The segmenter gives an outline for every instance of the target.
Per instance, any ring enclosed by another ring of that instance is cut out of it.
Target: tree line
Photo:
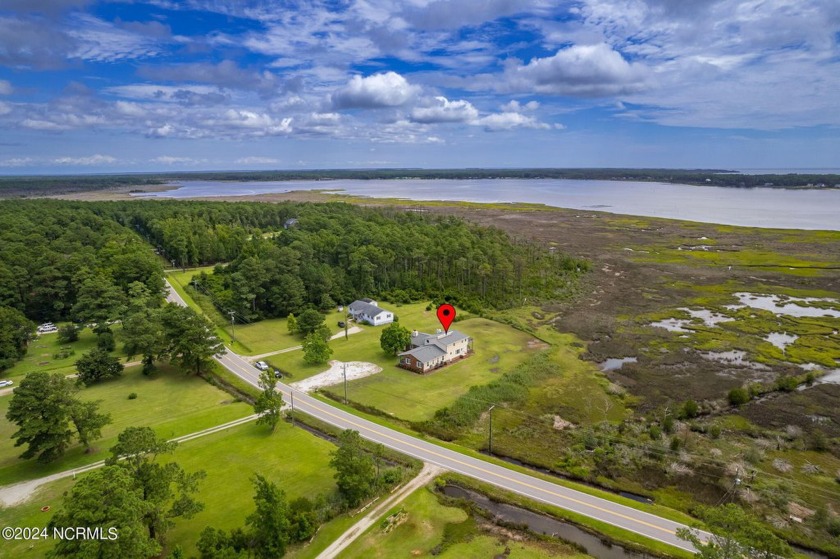
[[[50,195],[102,190],[120,187],[131,187],[133,191],[143,192],[145,186],[166,184],[171,182],[196,180],[241,182],[248,181],[354,180],[447,179],[465,180],[484,179],[555,179],[588,180],[650,181],[697,184],[712,184],[717,186],[746,187],[762,186],[769,182],[775,187],[795,187],[821,183],[831,186],[840,183],[840,174],[771,174],[749,175],[730,170],[714,169],[642,169],[602,168],[519,168],[515,169],[400,169],[219,171],[191,173],[158,173],[145,175],[39,176],[0,177],[0,198]]]
[[[296,225],[270,236],[252,235],[237,256],[227,264],[193,278],[193,287],[210,297],[220,310],[234,313],[245,322],[300,313],[311,308],[326,310],[338,304],[347,304],[360,297],[377,297],[399,303],[432,299],[446,299],[476,313],[488,306],[502,308],[521,304],[525,301],[563,299],[574,290],[579,275],[589,269],[587,262],[548,250],[533,243],[514,240],[498,229],[471,225],[460,219],[389,210],[361,208],[345,204],[283,204],[284,216],[295,216]]]

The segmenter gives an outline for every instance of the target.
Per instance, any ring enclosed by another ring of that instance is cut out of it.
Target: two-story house
[[[422,374],[441,367],[460,359],[467,357],[472,351],[472,338],[460,332],[453,330],[446,334],[439,330],[434,334],[429,334],[416,331],[412,331],[410,349],[399,354],[399,366],[406,369]]]

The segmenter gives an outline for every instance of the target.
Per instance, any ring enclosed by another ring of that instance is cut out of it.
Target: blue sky
[[[248,0],[157,0],[135,1],[51,0],[2,0],[0,10],[0,174],[133,172],[167,170],[413,167],[607,167],[840,168],[840,3],[835,0],[410,0],[338,0],[323,2]]]

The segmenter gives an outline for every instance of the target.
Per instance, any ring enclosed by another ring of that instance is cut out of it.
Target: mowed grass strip
[[[49,464],[39,464],[34,460],[18,459],[25,447],[15,447],[11,437],[18,427],[5,419],[11,397],[0,398],[0,462],[0,486],[30,479],[34,479],[94,462],[109,456],[108,449],[115,444],[117,435],[128,426],[152,426],[159,436],[168,439],[191,433],[225,423],[252,414],[253,410],[248,404],[235,401],[233,397],[199,378],[167,365],[161,365],[156,373],[149,377],[142,375],[140,366],[128,368],[120,378],[100,383],[80,390],[79,397],[85,400],[102,400],[100,410],[111,414],[112,423],[102,429],[103,438],[94,442],[95,452],[88,454],[77,444],[70,448],[62,459]],[[128,400],[129,393],[137,393],[137,399]]]
[[[480,530],[464,510],[442,504],[428,488],[420,488],[413,493],[400,505],[393,508],[342,553],[340,557],[348,559],[389,559],[393,557],[436,556],[445,559],[451,559],[510,556],[520,559],[537,559],[560,557],[583,559],[589,556],[564,545],[533,540],[515,541]],[[404,520],[389,532],[384,532],[383,523],[387,517],[401,510],[405,512]],[[440,554],[431,552],[448,539],[450,540]]]
[[[205,526],[227,529],[244,526],[246,517],[254,511],[252,477],[256,472],[275,482],[285,491],[289,500],[304,496],[312,498],[319,493],[331,493],[336,489],[328,463],[335,445],[282,421],[272,435],[265,426],[250,423],[179,444],[174,454],[161,457],[162,461],[177,461],[188,473],[203,469],[207,475],[200,483],[197,499],[205,504],[204,510],[191,519],[175,519],[175,525],[167,536],[167,547],[162,557],[179,544],[189,557],[194,555],[196,541]],[[4,526],[44,527],[62,503],[64,491],[70,490],[74,482],[71,477],[42,486],[27,503],[0,510],[0,519]],[[0,557],[43,557],[53,545],[52,541],[22,542],[5,542],[0,549]],[[46,513],[39,510],[45,505],[51,508]],[[346,516],[341,516],[345,524],[352,524]]]

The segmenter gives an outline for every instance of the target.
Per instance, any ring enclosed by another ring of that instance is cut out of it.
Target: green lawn
[[[250,423],[181,444],[172,457],[188,471],[204,470],[208,476],[200,483],[198,498],[206,508],[190,520],[176,519],[176,526],[168,533],[168,549],[180,544],[188,557],[195,554],[195,544],[202,529],[208,525],[229,530],[244,525],[245,519],[253,510],[253,489],[250,479],[256,472],[279,484],[290,500],[304,495],[312,498],[319,493],[329,493],[335,490],[331,470],[328,466],[332,444],[303,430],[281,422],[272,435],[265,427]],[[62,494],[73,485],[72,477],[42,486],[30,502],[14,507],[0,510],[0,519],[4,526],[45,526],[54,512],[61,504]],[[30,548],[28,542],[4,543],[0,550],[0,557],[43,557],[51,542],[38,543]],[[46,513],[39,512],[43,505],[49,505],[52,509]]]
[[[329,494],[335,491],[332,469],[328,466],[331,451],[335,448],[333,444],[282,421],[272,435],[265,426],[250,423],[181,444],[174,457],[187,471],[206,470],[207,476],[201,484],[199,497],[206,509],[188,521],[179,521],[169,536],[170,547],[179,543],[190,557],[201,530],[207,525],[227,529],[243,526],[246,518],[254,510],[251,478],[258,473],[277,483],[286,493],[290,501],[303,495],[313,499],[319,493]]]
[[[193,268],[189,268],[182,271],[171,271],[166,274],[167,278],[181,286],[185,286],[191,281],[192,277],[203,272],[211,273],[215,267],[215,265],[207,266]]]
[[[61,502],[64,492],[70,489],[75,481],[71,478],[65,478],[40,487],[29,501],[18,506],[6,508],[0,507],[0,525],[15,527],[44,528],[52,517],[56,508]],[[40,559],[45,557],[47,551],[53,547],[53,540],[32,541],[18,540],[4,541],[0,545],[0,558],[25,558]],[[45,506],[49,506],[50,510],[46,512],[39,510]]]
[[[442,505],[433,493],[425,488],[420,488],[409,496],[404,502],[387,513],[364,534],[349,546],[340,556],[344,559],[386,559],[402,557],[431,557],[433,548],[448,540],[443,552],[434,556],[447,559],[502,557],[506,547],[511,548],[507,557],[514,559],[537,559],[555,557],[583,558],[590,557],[567,546],[533,540],[515,541],[481,531],[463,509]],[[383,521],[390,515],[402,509],[406,514],[403,521],[388,533],[383,528]]]
[[[2,374],[2,378],[11,378],[17,385],[20,379],[32,371],[47,371],[73,375],[76,371],[74,364],[81,357],[96,345],[96,336],[88,327],[80,331],[80,337],[78,341],[68,344],[59,343],[57,333],[46,334],[38,336],[30,342],[26,356]],[[121,325],[117,324],[111,327],[117,342],[117,346],[114,354],[119,356],[124,360],[121,350],[123,345],[120,339]],[[56,355],[63,347],[73,351],[69,355],[60,358]]]
[[[482,318],[472,318],[457,323],[453,328],[468,334],[474,339],[474,354],[463,360],[425,375],[416,374],[397,367],[395,357],[386,355],[379,346],[378,330],[372,335],[359,334],[346,342],[342,340],[333,342],[335,359],[368,361],[376,363],[384,369],[381,373],[348,383],[348,398],[354,402],[376,408],[404,420],[421,421],[431,418],[435,411],[452,403],[472,386],[489,383],[512,369],[540,347],[531,336],[508,326]],[[411,322],[405,322],[406,326],[412,327]]]
[[[268,319],[246,325],[237,324],[235,328],[236,339],[247,347],[250,351],[244,353],[244,355],[256,355],[288,348],[300,345],[303,340],[301,336],[288,334],[286,317],[285,318]],[[337,322],[345,319],[345,313],[334,310],[325,316],[325,323],[335,335],[344,329],[337,327]]]
[[[18,427],[5,419],[11,397],[0,398],[0,415],[4,417],[0,424],[0,486],[28,479],[33,479],[93,462],[108,456],[108,449],[115,443],[117,434],[129,426],[152,426],[159,435],[168,439],[218,425],[251,414],[253,408],[243,403],[234,401],[231,396],[199,378],[167,366],[161,366],[158,372],[150,377],[143,376],[138,365],[126,370],[123,377],[91,386],[80,391],[80,397],[87,400],[102,400],[101,409],[111,414],[113,421],[102,430],[103,438],[94,443],[98,451],[87,455],[79,445],[73,446],[61,460],[43,466],[32,460],[22,460],[17,457],[23,452],[23,447],[15,447],[11,436]],[[138,393],[137,399],[127,400],[130,392]]]

